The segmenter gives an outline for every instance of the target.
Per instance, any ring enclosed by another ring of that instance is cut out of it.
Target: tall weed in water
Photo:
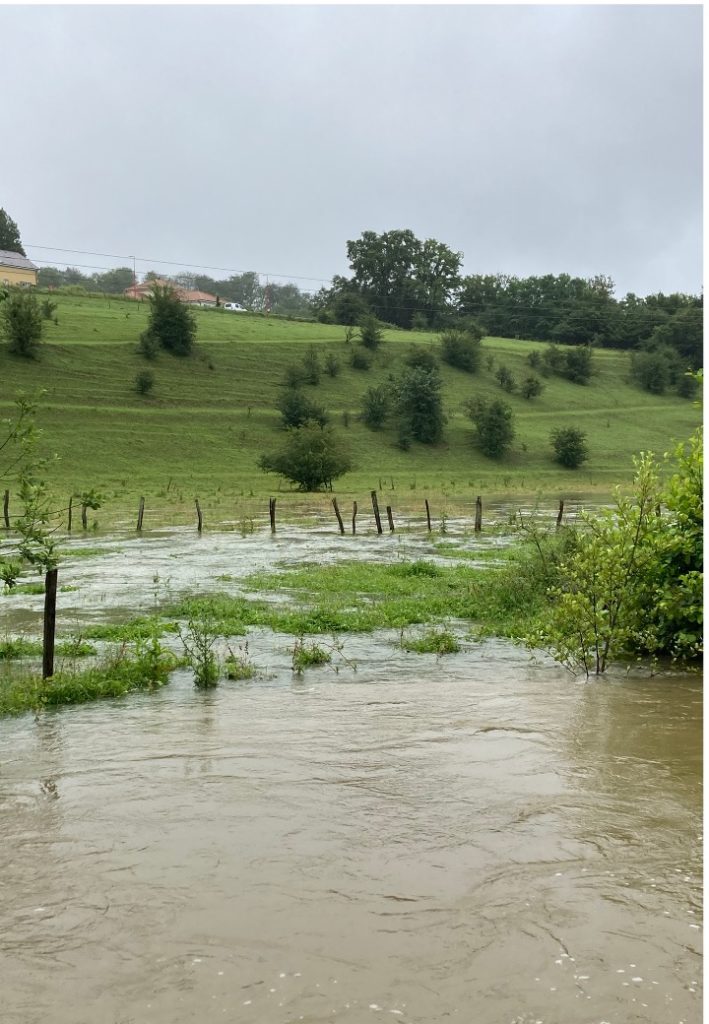
[[[219,660],[214,650],[219,635],[212,621],[205,618],[199,619],[190,619],[186,628],[179,631],[180,638],[182,642],[187,660],[193,670],[194,676],[194,683],[197,688],[204,689],[216,687],[218,683],[220,672]]]

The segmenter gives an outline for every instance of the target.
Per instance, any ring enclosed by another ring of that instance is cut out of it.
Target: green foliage
[[[44,320],[52,320],[57,308],[57,303],[48,298],[42,301],[41,306],[41,313]]]
[[[214,647],[219,637],[215,624],[207,618],[190,618],[186,628],[179,629],[179,635],[182,642],[186,658],[193,671],[195,687],[202,689],[207,689],[217,687],[220,673],[220,665]]]
[[[138,344],[138,352],[151,362],[156,359],[160,350],[160,343],[158,338],[151,330],[147,329],[140,334]]]
[[[224,661],[224,668],[227,679],[234,681],[243,680],[254,678],[257,674],[256,669],[249,657],[248,648],[248,641],[239,646],[237,654],[229,647],[229,652]]]
[[[145,395],[149,394],[154,389],[155,379],[154,374],[148,370],[146,370],[137,372],[135,379],[135,389],[138,394]]]
[[[438,368],[438,361],[435,354],[432,350],[423,348],[419,346],[412,346],[405,357],[405,362],[407,366],[415,368],[420,368],[430,372],[437,372]]]
[[[35,358],[42,335],[43,327],[43,318],[36,296],[32,290],[23,288],[11,288],[6,298],[0,305],[0,316],[5,337],[9,343],[9,352],[28,358]]]
[[[645,390],[653,394],[662,394],[681,377],[683,367],[681,360],[676,351],[666,346],[660,346],[651,349],[647,348],[633,353],[631,357],[631,375],[634,381]]]
[[[444,628],[431,630],[418,637],[412,638],[405,638],[402,634],[401,645],[402,649],[411,652],[423,654],[432,653],[438,656],[459,652],[461,648],[459,640],[450,630]]]
[[[574,383],[581,385],[587,385],[590,381],[593,370],[591,346],[586,345],[581,345],[567,349],[565,353],[565,362],[560,375]]]
[[[332,490],[332,482],[351,469],[352,461],[348,451],[330,427],[322,427],[312,422],[290,432],[286,442],[278,451],[260,456],[258,465],[263,471],[276,473],[296,484],[303,491],[315,491],[326,485]]]
[[[481,348],[482,330],[468,330],[452,329],[445,332],[440,336],[441,352],[441,359],[448,364],[453,367],[469,373],[475,373],[479,369],[481,354]]]
[[[634,494],[626,498],[617,491],[614,507],[582,517],[585,529],[579,533],[577,549],[560,568],[560,581],[549,590],[550,602],[537,627],[526,638],[530,645],[544,647],[568,667],[599,675],[614,660],[640,653],[665,654],[684,659],[697,657],[701,651],[703,612],[702,534],[703,512],[702,487],[703,452],[700,432],[678,452],[679,469],[662,493],[654,457],[644,453],[637,460]],[[658,514],[663,498],[667,509],[665,514]]]
[[[568,469],[576,469],[589,458],[588,447],[586,443],[586,433],[577,428],[570,427],[568,428],[556,428],[551,432],[550,439],[555,455],[555,461]]]
[[[364,349],[360,348],[353,348],[350,359],[350,364],[352,368],[357,370],[366,371],[370,369],[372,364],[372,355]]]
[[[370,387],[363,396],[361,418],[367,427],[373,430],[382,429],[389,415],[391,408],[391,390],[382,384],[377,387]]]
[[[296,388],[287,388],[279,399],[277,405],[281,413],[283,429],[299,428],[307,423],[316,423],[323,428],[329,419],[325,409],[317,403],[311,400]]]
[[[332,659],[332,654],[316,644],[307,644],[301,636],[295,643],[292,652],[292,669],[297,674],[302,674],[306,668],[317,666],[330,663]]]
[[[193,350],[196,340],[197,327],[193,311],[180,300],[175,289],[168,285],[154,284],[149,297],[150,309],[147,333],[149,346],[156,341],[160,347],[177,356],[189,356]],[[145,344],[141,337],[141,345]]]
[[[332,379],[338,376],[341,370],[341,365],[339,359],[331,352],[326,355],[324,365],[325,371]]]
[[[466,411],[475,425],[478,446],[487,457],[497,459],[502,457],[511,446],[515,436],[514,418],[511,407],[503,401],[498,399],[487,401],[480,399],[474,399],[466,403]]]
[[[9,638],[0,642],[0,661],[20,660],[24,658],[41,656],[42,652],[42,644],[35,641],[30,641],[24,638]]]
[[[404,370],[399,377],[392,381],[392,388],[400,435],[427,444],[436,444],[441,440],[445,421],[442,398],[442,384],[440,374],[437,369],[427,370],[420,367],[412,367]]]
[[[11,218],[4,208],[0,208],[0,250],[8,251],[18,253],[24,257],[26,254],[21,242],[19,230],[17,223]]]
[[[532,375],[528,375],[522,382],[520,386],[520,393],[522,397],[529,400],[539,396],[542,392],[544,388],[544,384],[536,377]]]
[[[542,355],[537,349],[530,351],[527,357],[527,362],[531,368],[541,372],[542,368]]]
[[[371,351],[375,351],[381,346],[383,339],[383,330],[381,325],[375,316],[368,314],[359,321],[360,342],[363,346]]]
[[[510,393],[516,389],[516,382],[514,377],[508,367],[501,365],[496,372],[495,376],[501,388]]]
[[[679,396],[684,398],[691,399],[695,397],[699,389],[699,382],[695,374],[687,372],[680,375],[677,381],[676,391]]]
[[[321,367],[318,355],[315,346],[310,345],[303,359],[303,379],[305,383],[315,386],[319,384],[321,375]]]

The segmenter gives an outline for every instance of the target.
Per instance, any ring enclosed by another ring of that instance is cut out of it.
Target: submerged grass
[[[27,711],[63,705],[82,703],[100,699],[120,697],[133,692],[157,689],[167,683],[169,672],[175,667],[176,659],[169,653],[154,645],[143,644],[130,651],[124,648],[100,665],[79,672],[71,671],[59,672],[49,679],[43,679],[36,674],[18,674],[0,678],[0,715],[16,715]]]
[[[461,650],[461,645],[458,639],[449,629],[433,629],[419,637],[411,638],[402,636],[401,641],[402,649],[409,652],[422,654],[431,653],[438,655],[456,653]]]

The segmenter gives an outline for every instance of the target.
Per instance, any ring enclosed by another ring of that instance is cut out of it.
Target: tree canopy
[[[19,229],[17,224],[3,208],[0,208],[0,250],[12,251],[20,254],[26,256],[20,237]]]

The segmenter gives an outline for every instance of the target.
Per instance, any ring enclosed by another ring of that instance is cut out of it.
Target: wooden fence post
[[[70,534],[72,530],[73,499],[73,495],[69,497],[68,512],[67,530]]]
[[[145,500],[143,496],[141,496],[139,503],[138,515],[136,528],[138,532],[142,531],[144,511],[145,505]]]
[[[9,500],[10,494],[9,489],[6,489],[4,493],[3,506],[3,511],[5,528],[9,530],[10,529],[9,508]]]
[[[201,534],[203,525],[203,520],[201,508],[199,502],[200,501],[195,497],[195,504],[197,516],[197,523],[198,533]]]
[[[563,518],[564,510],[564,500],[560,498],[558,512],[556,520],[556,528],[557,530],[561,527]]]
[[[43,680],[54,675],[54,661],[55,639],[57,581],[58,570],[55,568],[48,571],[45,576],[44,626],[43,633],[43,661],[42,674]]]
[[[429,502],[428,499],[425,499],[425,505],[427,521],[428,532],[431,532],[432,529]]]
[[[271,533],[276,533],[276,498],[269,498],[269,513]]]
[[[332,503],[337,519],[339,525],[340,533],[344,536],[345,530],[344,525],[336,497],[333,496]]]
[[[481,498],[479,495],[476,500],[475,517],[474,532],[480,532],[482,528],[482,503]]]
[[[386,507],[387,516],[389,524],[390,531],[394,532],[395,528],[394,523],[392,511],[392,507],[388,504]]]
[[[358,505],[356,499],[353,503],[352,526],[352,534],[355,535],[356,533],[356,520],[358,509]]]
[[[87,505],[84,503],[82,503],[81,508],[81,518],[82,526],[83,530],[87,530],[88,526],[87,521]]]
[[[372,505],[378,534],[383,534],[379,510],[376,490],[372,490],[371,495]]]

